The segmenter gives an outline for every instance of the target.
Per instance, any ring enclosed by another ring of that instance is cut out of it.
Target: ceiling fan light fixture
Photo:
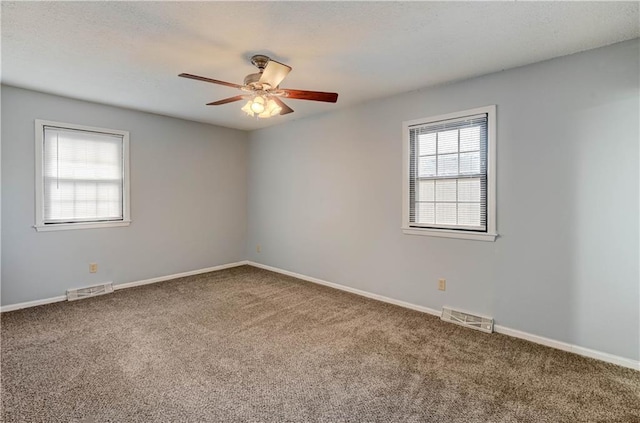
[[[251,110],[252,100],[250,100],[240,109],[248,115],[252,117],[253,117],[255,113]]]
[[[253,112],[257,114],[262,114],[265,110],[266,102],[264,97],[260,95],[259,95],[255,97],[254,97],[251,103],[250,107]]]
[[[266,106],[265,110],[261,115],[260,113],[259,117],[272,117],[278,115],[279,115],[282,110],[282,109],[273,99],[269,99]]]
[[[256,116],[260,118],[267,118],[279,115],[283,108],[277,104],[274,100],[263,95],[259,95],[250,99],[241,109],[243,111],[248,115],[252,117]]]

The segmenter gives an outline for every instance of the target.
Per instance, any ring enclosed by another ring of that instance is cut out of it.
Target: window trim
[[[496,105],[489,105],[483,107],[407,121],[403,121],[403,181],[402,230],[404,234],[487,241],[494,241],[498,235],[496,229]],[[409,204],[410,198],[410,174],[409,163],[410,159],[409,132],[411,126],[426,124],[447,120],[457,119],[480,114],[487,114],[487,232],[474,232],[465,230],[449,229],[423,228],[411,227],[409,222],[410,214],[410,208]]]
[[[34,229],[39,232],[65,230],[88,229],[129,226],[131,222],[130,215],[130,180],[129,157],[129,131],[117,130],[38,119],[35,119],[35,222]],[[43,168],[44,126],[60,127],[58,128],[92,132],[96,132],[121,136],[123,137],[123,219],[111,221],[97,221],[49,224],[44,224],[44,191]]]

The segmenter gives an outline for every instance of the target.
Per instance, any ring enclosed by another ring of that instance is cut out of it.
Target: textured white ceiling
[[[606,45],[640,36],[639,2],[293,2],[2,2],[2,82],[10,85],[240,129],[256,129],[390,95],[506,69]],[[339,92],[338,104],[286,100],[296,113],[263,120],[248,117],[240,111],[241,103],[205,107],[208,102],[236,95],[236,89],[176,77],[181,71],[241,84],[245,75],[255,71],[248,58],[257,53],[265,54],[294,68],[282,85],[287,88]]]

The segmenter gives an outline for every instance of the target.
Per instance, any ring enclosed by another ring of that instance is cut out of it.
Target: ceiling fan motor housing
[[[247,75],[244,79],[244,86],[250,86],[254,88],[261,89],[261,86],[257,85],[270,59],[268,56],[258,54],[251,57],[251,63],[259,69],[259,73],[254,73]]]
[[[244,85],[247,86],[257,83],[260,79],[262,75],[262,73],[255,73],[247,75],[244,79]]]

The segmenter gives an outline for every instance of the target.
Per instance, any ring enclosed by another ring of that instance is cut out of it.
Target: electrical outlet
[[[442,291],[446,291],[446,279],[439,279],[438,282],[438,289]]]
[[[259,243],[256,247],[256,251],[257,253],[261,253],[261,246]]]
[[[92,273],[97,273],[98,269],[98,264],[96,263],[90,263],[89,266],[89,272]]]

